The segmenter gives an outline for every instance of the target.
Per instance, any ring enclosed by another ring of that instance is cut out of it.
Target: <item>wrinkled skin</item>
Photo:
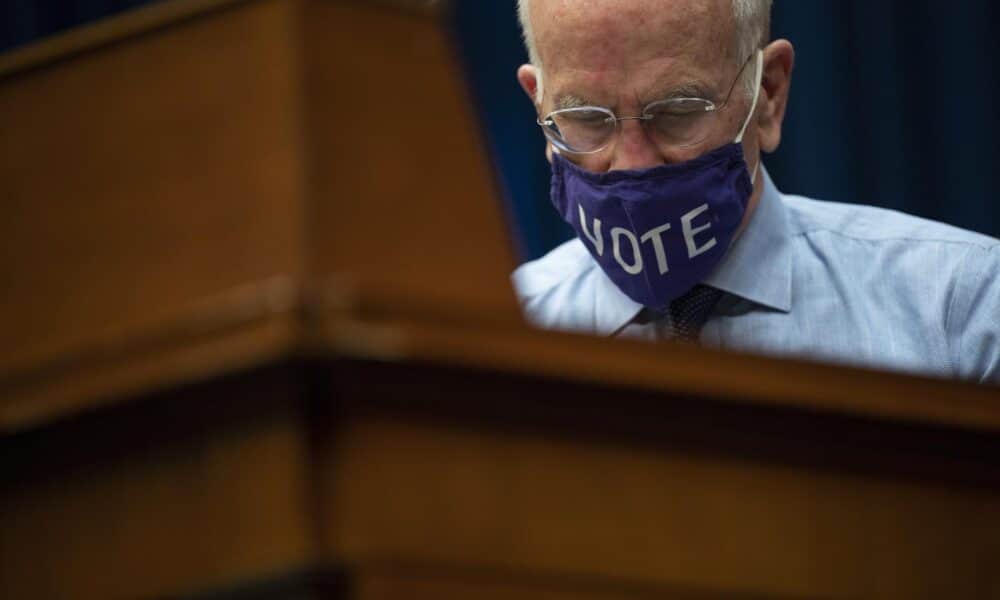
[[[706,98],[721,104],[745,57],[736,57],[735,33],[730,0],[532,0],[531,13],[535,42],[544,71],[542,100],[536,102],[537,72],[532,65],[521,65],[517,74],[521,86],[534,103],[540,116],[550,113],[565,97],[574,97],[586,103],[611,108],[618,116],[639,116],[644,106],[679,89],[695,88]],[[638,121],[622,121],[618,139],[598,154],[566,157],[588,170],[599,172],[643,168],[689,160],[733,141],[750,110],[751,101],[739,83],[727,105],[720,113],[713,134],[699,146],[681,149],[661,148],[654,144]],[[757,107],[743,140],[744,152],[751,169],[757,166],[761,152],[773,152],[779,145],[795,53],[789,41],[777,40],[765,47],[763,81]],[[762,178],[758,177],[743,225],[749,221],[762,193]],[[747,66],[748,77],[753,77],[753,62]]]

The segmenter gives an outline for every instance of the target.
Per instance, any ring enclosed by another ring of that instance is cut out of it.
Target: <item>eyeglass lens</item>
[[[657,144],[672,147],[681,147],[695,145],[705,140],[712,131],[715,111],[706,110],[707,101],[699,99],[678,99],[652,104],[645,110],[641,122]],[[594,152],[604,148],[610,143],[619,126],[618,119],[607,109],[584,107],[557,111],[547,116],[545,130],[552,141],[562,150],[580,153]]]

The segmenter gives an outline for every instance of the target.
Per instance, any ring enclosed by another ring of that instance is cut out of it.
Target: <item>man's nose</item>
[[[666,162],[660,151],[643,126],[641,120],[622,120],[619,125],[618,138],[615,144],[609,170],[629,170],[649,168],[661,165]]]

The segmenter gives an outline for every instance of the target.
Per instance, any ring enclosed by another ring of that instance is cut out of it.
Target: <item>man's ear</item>
[[[523,90],[528,96],[538,112],[540,109],[537,95],[538,87],[538,76],[536,67],[529,64],[524,64],[517,70],[517,78]],[[552,163],[552,148],[551,143],[546,140],[546,148],[545,152],[547,161]]]
[[[537,97],[538,81],[538,75],[537,70],[532,64],[525,64],[520,66],[517,72],[517,79],[525,93],[526,93],[534,106],[538,107]]]
[[[762,80],[762,89],[761,106],[757,114],[757,120],[761,150],[768,153],[774,152],[780,144],[783,120],[786,112],[794,63],[794,48],[790,42],[782,39],[774,41],[764,49],[764,70]]]

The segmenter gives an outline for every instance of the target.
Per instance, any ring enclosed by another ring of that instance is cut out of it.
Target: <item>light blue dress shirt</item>
[[[763,170],[764,191],[751,221],[706,283],[726,292],[701,332],[701,343],[709,347],[850,364],[859,366],[1000,383],[1000,240],[889,210],[863,206],[823,202],[780,193]],[[539,327],[654,340],[662,339],[664,327],[657,323],[639,324],[632,322],[643,307],[624,295],[599,267],[578,238],[517,269],[511,277],[527,318]]]

